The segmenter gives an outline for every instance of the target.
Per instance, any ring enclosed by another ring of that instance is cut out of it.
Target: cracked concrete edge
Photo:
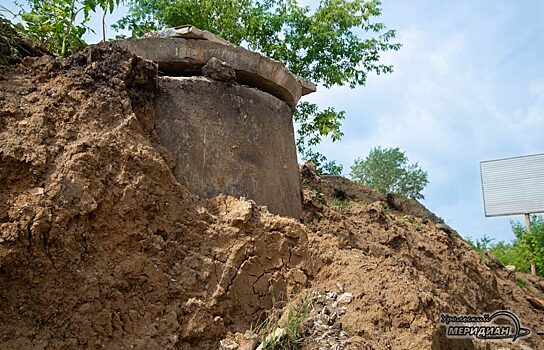
[[[268,93],[284,101],[293,110],[301,97],[316,90],[315,85],[307,80],[297,76],[291,72],[281,63],[262,55],[231,44],[227,45],[216,41],[188,39],[177,37],[149,37],[138,39],[131,39],[115,42],[120,46],[134,54],[154,61],[158,63],[159,69],[163,74],[175,76],[195,74],[201,75],[200,70],[213,56],[231,66],[236,72],[238,82],[258,89]]]
[[[301,94],[302,92],[302,96],[304,96],[311,93],[316,92],[317,88],[316,84],[315,84],[309,80],[299,76],[296,76],[299,81],[300,84],[302,89]]]
[[[189,24],[179,26],[172,28],[168,28],[163,30],[146,33],[144,36],[146,38],[160,37],[161,38],[169,38],[176,37],[188,39],[206,40],[222,44],[231,46],[235,46],[235,45],[220,37],[210,32],[205,30],[201,30]]]

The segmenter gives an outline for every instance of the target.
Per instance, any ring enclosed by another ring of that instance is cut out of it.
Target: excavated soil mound
[[[484,263],[455,232],[416,202],[377,193],[341,178],[319,177],[310,168],[303,169],[304,216],[302,222],[273,215],[251,201],[224,196],[202,201],[189,193],[174,177],[175,159],[160,144],[156,136],[153,103],[156,91],[156,66],[109,45],[94,46],[61,62],[48,57],[26,58],[18,65],[0,65],[0,345],[0,349],[216,349],[227,334],[245,330],[263,320],[268,310],[313,295],[335,290],[340,283],[352,296],[335,331],[351,349],[446,349],[505,348],[502,344],[489,344],[447,341],[438,322],[440,312],[471,313],[507,309],[517,313],[524,325],[532,328],[534,336],[517,344],[542,349],[543,314],[526,301],[527,296],[543,297],[539,288],[520,288],[513,277],[492,260]],[[305,349],[317,348],[317,343],[310,335],[303,341]]]
[[[377,192],[336,177],[311,175],[311,171],[305,166],[301,174],[310,174],[302,180],[309,186],[304,190],[305,226],[313,232],[309,235],[311,260],[324,262],[312,282],[312,289],[333,290],[338,282],[355,296],[348,308],[348,317],[342,318],[343,328],[351,337],[354,349],[510,349],[519,348],[544,349],[544,312],[531,306],[527,299],[531,295],[543,298],[536,281],[523,288],[517,285],[515,275],[508,273],[500,263],[491,257],[484,262],[459,235],[417,202],[405,199],[396,207],[390,203],[395,196],[382,196]],[[444,328],[437,325],[441,313],[460,314],[480,314],[509,309],[518,315],[522,323],[532,329],[532,337],[514,346],[509,342],[502,343],[455,341],[446,339]],[[347,199],[339,203],[339,193],[348,194]]]
[[[110,46],[97,46],[58,63],[49,57],[26,59],[19,66],[0,66],[0,160],[0,349],[53,349],[62,348],[213,349],[227,330],[248,327],[261,311],[272,307],[272,295],[288,296],[307,280],[302,262],[307,260],[307,235],[302,225],[294,220],[274,216],[250,202],[223,196],[204,202],[195,200],[173,177],[171,158],[156,141],[152,104],[155,88],[156,66]]]

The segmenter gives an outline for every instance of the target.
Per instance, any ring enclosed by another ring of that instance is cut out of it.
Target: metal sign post
[[[482,161],[480,165],[482,188],[484,203],[484,210],[487,217],[495,216],[518,215],[524,215],[527,233],[531,233],[531,225],[530,214],[544,212],[544,154],[532,155],[486,161]],[[536,275],[536,267],[533,259],[531,259],[531,274]]]
[[[530,235],[531,231],[531,227],[530,214],[526,213],[524,214],[525,220],[526,230]],[[531,258],[530,265],[531,271],[531,275],[536,275],[536,266],[533,258]]]

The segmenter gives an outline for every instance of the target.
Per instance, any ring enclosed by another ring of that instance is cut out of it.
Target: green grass
[[[336,199],[332,199],[328,202],[329,206],[333,206],[340,207],[344,209],[351,209],[352,207],[352,206],[348,201]]]
[[[263,345],[264,350],[296,350],[300,349],[303,339],[303,331],[304,333],[303,323],[311,309],[311,300],[308,296],[298,307],[289,306],[286,324],[282,327],[281,327],[279,319],[273,320],[265,320],[262,324],[258,326],[256,330],[263,340],[264,346]],[[279,338],[272,338],[267,341],[268,336],[275,333],[280,328],[285,329],[285,335]]]
[[[517,285],[521,287],[526,287],[528,284],[527,280],[523,279],[524,278],[517,277],[516,280]]]

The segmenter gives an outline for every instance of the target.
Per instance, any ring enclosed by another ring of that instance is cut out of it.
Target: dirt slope
[[[394,197],[386,197],[338,178],[320,178],[310,171],[304,174],[304,215],[302,222],[273,215],[250,201],[224,196],[200,201],[182,187],[173,176],[174,158],[156,141],[152,103],[155,92],[156,66],[107,45],[92,47],[59,63],[49,57],[27,58],[17,65],[0,65],[0,323],[0,349],[215,349],[228,332],[242,331],[254,325],[275,303],[299,299],[316,290],[333,290],[338,282],[354,295],[341,326],[349,334],[351,349],[474,349],[473,343],[447,343],[438,326],[438,314],[443,311],[474,313],[504,308],[514,311],[534,330],[534,336],[524,344],[534,349],[542,348],[543,315],[526,302],[527,293],[539,294],[538,290],[523,291],[501,268],[484,264],[454,232],[446,233],[436,217],[419,204]],[[352,208],[346,209],[329,205],[333,198],[347,199]],[[308,338],[305,347],[314,348],[315,344]]]
[[[0,182],[0,285],[0,343],[2,348],[134,348],[148,349],[179,348],[213,348],[226,329],[247,326],[259,311],[271,306],[270,287],[277,294],[295,291],[299,281],[304,282],[304,274],[298,267],[307,255],[307,235],[299,223],[263,212],[251,202],[219,197],[207,202],[198,202],[179,185],[172,174],[172,158],[155,142],[152,103],[156,70],[152,64],[106,46],[91,48],[59,64],[50,58],[26,59],[20,66],[2,66],[1,77]]]
[[[343,327],[360,348],[387,349],[467,349],[486,345],[457,341],[446,341],[443,327],[437,327],[440,313],[477,314],[503,309],[515,312],[533,331],[533,337],[525,344],[534,349],[543,349],[544,313],[533,308],[526,300],[527,294],[542,297],[541,291],[517,286],[514,275],[509,274],[497,261],[489,260],[486,264],[455,231],[441,223],[439,219],[415,201],[403,199],[402,212],[393,208],[394,197],[383,197],[377,192],[334,177],[312,178],[305,182],[309,184],[305,192],[305,225],[315,234],[309,234],[312,260],[327,262],[312,281],[312,289],[333,290],[336,283],[340,283],[355,296],[348,310],[349,317],[343,319]],[[352,200],[344,203],[336,201],[346,193],[359,193]],[[495,344],[491,348],[514,347],[507,344]]]

